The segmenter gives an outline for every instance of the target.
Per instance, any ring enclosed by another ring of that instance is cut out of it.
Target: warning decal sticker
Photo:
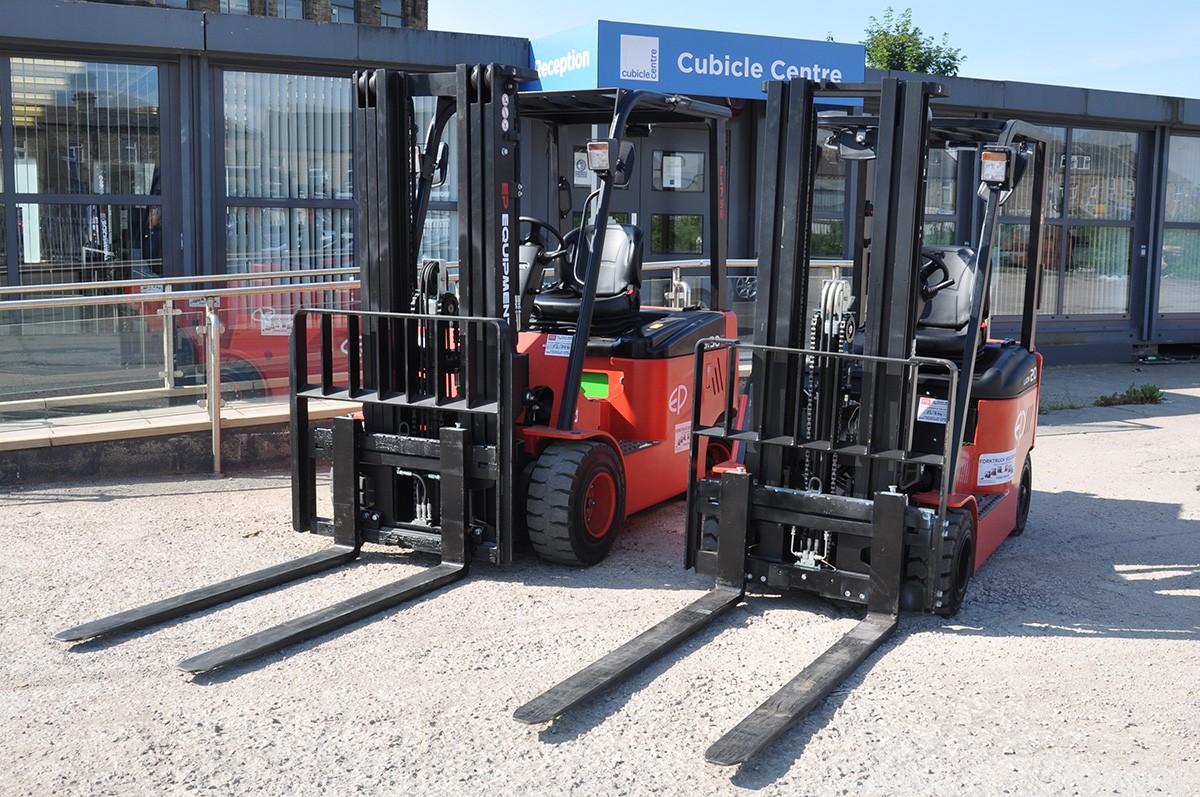
[[[917,420],[923,422],[946,425],[948,417],[948,401],[943,399],[937,399],[929,397],[920,397],[917,415]]]
[[[979,457],[978,468],[978,486],[989,486],[1007,484],[1013,481],[1015,473],[1016,450],[993,454],[984,454]]]
[[[690,444],[691,422],[686,422],[680,423],[675,426],[675,453],[680,453],[688,450]]]
[[[569,357],[571,350],[572,336],[568,335],[559,335],[551,334],[547,336],[545,343],[545,352],[547,356]]]

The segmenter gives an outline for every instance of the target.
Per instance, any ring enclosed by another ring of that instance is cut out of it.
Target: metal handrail
[[[169,295],[171,300],[205,300],[211,297],[266,295],[285,292],[307,292],[325,290],[359,288],[360,280],[326,280],[317,282],[236,288],[218,288],[182,291],[151,291],[131,293],[117,293],[99,296],[75,296],[40,299],[28,299],[0,301],[0,311],[12,311],[85,306],[103,306],[164,301],[163,297]],[[137,280],[105,283],[118,288],[164,285],[160,280]],[[275,279],[275,273],[269,272],[250,276],[241,276],[242,281],[255,281]],[[182,280],[183,284],[194,283],[198,280]],[[90,286],[103,283],[86,283]]]
[[[221,297],[258,296],[288,293],[306,293],[360,288],[360,282],[351,278],[310,282],[180,291],[170,290],[176,284],[255,282],[323,276],[341,276],[357,274],[357,268],[330,269],[227,275],[200,278],[192,277],[161,278],[19,287],[14,289],[1,288],[0,294],[114,289],[120,292],[99,296],[66,296],[49,298],[6,300],[0,301],[0,312],[57,308],[157,303],[163,306],[156,312],[167,320],[180,313],[174,306],[179,301],[203,302],[205,323],[201,330],[206,340],[206,367],[205,406],[211,427],[213,472],[221,473],[221,371],[220,340],[221,326],[217,310]],[[175,369],[174,352],[175,323],[162,324],[162,345],[164,361],[164,390],[171,394],[178,389],[173,380],[182,373]],[[123,391],[105,395],[106,400],[118,400],[123,397]],[[126,293],[125,289],[143,289],[148,287],[159,289]]]
[[[203,284],[268,279],[279,279],[308,278],[320,276],[342,276],[357,275],[359,271],[355,266],[323,269],[309,269],[248,274],[244,273],[219,275],[180,277],[160,277],[94,282],[57,283],[42,285],[18,286],[0,286],[0,296],[37,293],[72,292],[82,290],[94,290],[116,288],[121,289],[131,287],[136,288],[183,284]]]

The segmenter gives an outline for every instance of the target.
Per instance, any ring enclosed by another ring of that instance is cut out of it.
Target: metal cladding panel
[[[226,53],[262,57],[294,56],[303,52],[305,60],[310,62],[333,61],[356,61],[358,26],[241,14],[217,13],[206,16],[206,50],[214,54]]]
[[[26,44],[40,40],[56,46],[74,45],[90,48],[98,46],[117,46],[139,50],[200,52],[205,49],[205,14],[177,9],[128,7],[86,2],[66,2],[62,0],[0,0],[0,42],[12,41]]]

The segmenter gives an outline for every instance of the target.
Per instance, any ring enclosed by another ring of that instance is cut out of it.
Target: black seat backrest
[[[942,263],[954,284],[943,289],[925,303],[917,322],[916,335],[916,353],[921,356],[961,359],[963,355],[973,296],[979,274],[976,253],[971,248],[959,246],[927,246],[922,248],[920,268],[924,268],[934,261]],[[938,269],[930,277],[928,283],[935,286],[948,278]],[[978,341],[979,347],[986,343],[986,334],[981,334]],[[981,321],[986,323],[987,296]]]
[[[639,317],[643,234],[638,226],[622,224],[608,224],[605,232],[590,333],[598,335],[620,335],[636,327]],[[581,247],[574,258],[562,258],[558,263],[558,285],[539,291],[533,300],[531,329],[550,332],[569,332],[574,330],[579,316],[591,228],[573,231],[563,238],[567,244]]]
[[[941,290],[932,298],[926,302],[918,320],[918,327],[960,331],[965,328],[969,320],[977,273],[975,252],[971,248],[956,246],[925,246],[921,252],[921,266],[925,267],[932,260],[944,265],[954,284]],[[947,277],[939,270],[932,275],[931,282],[936,284]]]
[[[640,289],[643,242],[643,234],[640,227],[628,224],[611,223],[606,227],[600,261],[600,271],[597,286],[597,296],[601,298],[624,294],[629,288]],[[573,258],[563,258],[559,270],[560,285],[579,292],[582,288],[593,229],[589,226],[580,231],[577,243],[578,250]]]

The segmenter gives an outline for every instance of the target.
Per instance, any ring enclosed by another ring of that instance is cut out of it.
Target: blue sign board
[[[540,79],[527,88],[553,90],[623,87],[704,96],[762,99],[762,82],[800,77],[837,82],[861,82],[864,78],[865,48],[861,45],[600,21],[531,42],[531,65],[539,71]]]

